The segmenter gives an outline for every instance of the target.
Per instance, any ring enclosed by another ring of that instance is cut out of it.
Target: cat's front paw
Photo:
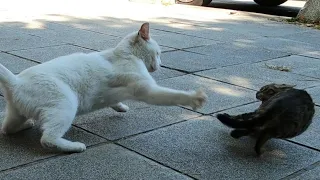
[[[191,106],[193,110],[195,110],[202,107],[206,101],[208,97],[207,96],[204,91],[200,90],[193,92],[191,96],[191,102],[190,106]]]
[[[118,112],[126,112],[130,109],[129,108],[127,105],[120,103],[117,104],[113,106],[111,106],[111,108]]]

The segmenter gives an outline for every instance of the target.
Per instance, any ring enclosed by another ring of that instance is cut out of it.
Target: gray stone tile
[[[34,128],[27,130],[11,135],[6,136],[0,133],[0,160],[1,158],[0,167],[0,171],[11,168],[38,160],[46,158],[57,155],[57,153],[51,152],[46,150],[42,147],[40,143],[41,133],[37,124]],[[91,134],[73,126],[66,134],[64,137],[70,140],[82,142],[89,146],[99,143],[103,142],[107,142],[107,140]],[[0,99],[0,124],[2,124],[2,120],[4,119],[5,101],[1,96]]]
[[[199,116],[201,115],[178,107],[148,106],[150,107],[141,108],[137,109],[124,113],[112,113],[115,115],[110,115],[102,110],[103,111],[97,112],[93,117],[92,115],[84,117],[76,121],[76,125],[89,131],[104,137],[110,140],[113,140],[136,134],[147,131],[164,126],[174,123]]]
[[[194,52],[210,56],[212,60],[210,60],[221,66],[225,66],[238,64],[243,63],[249,63],[262,61],[285,56],[290,54],[291,53],[282,52],[274,50],[268,50],[260,47],[252,46],[248,46],[246,45],[247,41],[243,43],[239,42],[235,42],[231,44],[225,44],[220,43],[212,45],[195,48],[185,49],[188,51]]]
[[[160,69],[152,73],[151,72],[152,77],[156,80],[168,79],[169,78],[185,75],[185,73],[174,70],[173,70],[166,68],[161,67]]]
[[[250,138],[234,139],[228,135],[230,130],[219,123],[218,120],[212,117],[201,117],[154,131],[142,134],[119,142],[122,145],[160,162],[168,166],[176,169],[198,179],[212,179],[213,176],[216,179],[243,179],[244,176],[247,179],[279,179],[320,160],[320,156],[319,152],[281,140],[271,140],[266,143],[264,147],[264,154],[258,159],[253,149],[255,141]]]
[[[198,46],[215,44],[216,43],[215,41],[204,38],[201,38],[180,34],[168,32],[156,30],[153,30],[151,33],[153,39],[158,42],[159,45],[161,45],[165,46],[179,49],[186,48],[194,47]]]
[[[320,59],[320,51],[313,51],[315,52],[310,52],[302,54],[300,54],[300,56],[304,56],[309,57]]]
[[[77,19],[73,19],[72,23],[68,22],[59,22],[58,25],[54,24],[49,26],[48,28],[57,30],[62,28],[61,26],[63,25],[78,29],[92,31],[102,33],[108,35],[120,37],[123,37],[128,34],[134,32],[138,32],[142,24],[142,22],[132,21],[132,20],[121,18],[123,19],[116,19],[111,17],[107,17],[99,20],[95,20]],[[154,26],[151,22],[150,27]],[[153,32],[151,29],[150,33],[152,34]]]
[[[83,179],[107,179],[129,179],[127,180],[146,179],[159,180],[161,179],[166,180],[191,179],[170,169],[160,165],[148,159],[138,155],[119,146],[112,144],[105,145],[92,148],[82,153],[65,156],[60,157],[39,163],[0,174],[0,179],[4,180],[15,179],[28,179],[41,180],[45,179],[49,180],[62,179],[66,180]]]
[[[6,103],[4,98],[0,96],[0,111],[1,117],[2,117],[5,110]],[[2,121],[1,119],[0,123]]]
[[[208,96],[208,99],[206,103],[202,108],[196,111],[207,114],[237,106],[255,101],[255,91],[248,90],[243,88],[230,85],[216,81],[192,75],[184,75],[186,76],[181,76],[160,81],[158,81],[158,84],[166,87],[175,89],[184,90],[196,90],[201,88],[205,91]]]
[[[288,39],[280,38],[273,38],[269,37],[267,38],[260,38],[255,40],[241,41],[237,41],[233,43],[236,44],[241,44],[244,46],[254,48],[259,48],[263,49],[263,48],[271,50],[281,51],[290,53],[295,54],[304,53],[317,50],[320,48],[320,44],[312,44],[304,42],[296,41]]]
[[[222,66],[222,65],[220,61],[213,60],[214,58],[210,56],[203,55],[189,52],[181,51],[173,51],[171,52],[167,52],[162,54],[161,58],[162,62],[163,65],[167,67],[181,70],[189,72],[192,72],[204,70],[217,67]]]
[[[320,78],[320,73],[319,69],[320,65],[320,61],[318,59],[305,57],[293,55],[292,56],[274,59],[274,60],[267,61],[266,63],[270,65],[283,66],[289,67],[291,70],[291,72],[302,75],[310,76],[311,77]]]
[[[201,26],[196,26],[191,24],[187,24],[172,22],[174,23],[162,24],[156,24],[151,26],[152,29],[161,30],[183,34],[191,36],[209,39],[214,40],[221,42],[228,42],[238,40],[242,40],[255,39],[260,37],[253,34],[242,34],[224,27],[219,25],[207,27]]]
[[[41,38],[36,36],[32,36],[27,34],[23,35],[21,35],[17,37],[10,37],[0,38],[0,50],[3,51],[11,51],[16,50],[31,49],[40,47],[44,47],[57,45],[61,45],[62,43],[55,40],[56,39]]]
[[[105,40],[112,39],[116,39],[117,37],[104,34],[87,30],[76,28],[71,26],[63,25],[55,23],[47,23],[45,28],[41,30],[31,31],[29,32],[30,34],[51,39],[56,39],[57,41],[69,43],[75,43],[84,44],[89,43],[87,44],[93,43],[96,41],[100,42]]]
[[[312,87],[320,84],[320,80],[309,77],[306,77],[295,74],[289,72],[285,72],[277,70],[269,69],[266,65],[272,65],[275,63],[263,62],[262,63],[248,64],[244,64],[215,69],[210,70],[206,71],[202,71],[195,74],[197,74],[206,77],[226,82],[248,88],[258,90],[263,86],[267,84],[274,83],[283,83],[296,85],[297,88],[303,88]]]
[[[320,135],[320,131],[319,133],[320,125],[320,108],[318,107],[316,107],[316,112],[314,116],[313,121],[309,128],[302,134],[296,137],[291,139],[292,140],[301,144],[303,144],[307,146],[315,148],[319,150],[320,150],[320,141],[319,143]]]
[[[117,38],[111,37],[113,38],[107,37],[109,38],[99,39],[91,39],[87,41],[76,41],[71,43],[73,44],[82,47],[88,48],[91,49],[98,51],[102,51],[111,48],[113,48],[120,42],[121,38]]]
[[[12,28],[8,29],[8,28],[4,26],[0,26],[0,38],[17,38],[23,36],[24,36],[27,34],[11,29]]]
[[[4,53],[0,53],[0,63],[10,70],[11,71],[16,74],[19,73],[24,70],[32,66],[38,65],[37,64],[37,63],[27,60],[11,55]]]
[[[282,36],[282,38],[289,39],[296,41],[304,42],[309,44],[313,44],[318,47],[320,46],[319,38],[320,36],[320,31],[318,30],[310,30],[306,32],[303,32]]]
[[[62,56],[78,52],[83,52],[85,53],[92,52],[92,50],[90,50],[74,46],[70,45],[60,45],[62,46],[57,46],[41,48],[31,49],[28,50],[14,51],[10,53],[26,58],[31,59],[35,61],[43,63],[44,62],[51,60],[60,56]]]
[[[242,33],[247,35],[250,34],[263,37],[281,37],[289,35],[294,35],[298,33],[305,33],[310,32],[310,28],[299,27],[295,25],[282,23],[283,22],[267,21],[260,21],[252,22],[254,21],[250,21],[246,22],[239,22],[235,24],[230,24],[232,23],[226,24],[226,23],[221,25],[222,27],[227,28],[232,31],[234,31],[238,33]]]
[[[161,49],[161,52],[165,52],[178,50],[176,49],[164,46],[159,45]]]
[[[315,87],[306,89],[308,93],[312,96],[314,102],[318,105],[320,105],[320,87],[319,86]]]
[[[302,179],[309,180],[319,180],[320,168],[319,164],[318,166],[313,169],[310,170],[292,179],[293,180],[304,180]]]
[[[237,107],[225,110],[221,112],[217,112],[220,113],[227,113],[231,115],[236,115],[244,113],[251,112],[255,110],[260,106],[261,102],[257,102],[259,101],[252,103],[245,105],[244,105]],[[217,113],[211,115],[215,117]]]
[[[0,133],[0,160],[1,158],[0,167],[0,171],[11,168],[38,160],[50,157],[58,154],[47,151],[41,146],[40,141],[41,135],[39,129],[35,128],[23,131],[16,134],[8,136],[5,136]],[[103,142],[107,142],[107,141],[99,137],[86,132],[78,128],[72,127],[65,136],[68,140],[83,142],[88,146]]]

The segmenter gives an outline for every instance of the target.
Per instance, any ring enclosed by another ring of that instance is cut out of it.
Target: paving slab
[[[164,80],[158,81],[158,84],[166,87],[175,89],[184,90],[196,90],[201,88],[205,91],[208,96],[208,99],[206,103],[202,108],[197,110],[197,112],[208,114],[244,104],[256,101],[255,96],[256,91],[254,91],[239,87],[230,85],[209,79],[196,76],[192,75],[184,75],[186,76],[181,76]],[[189,107],[186,108],[190,109]]]
[[[214,62],[219,63],[220,67],[222,66],[226,66],[244,63],[249,63],[256,62],[273,59],[279,57],[290,55],[290,53],[278,51],[276,50],[270,50],[259,47],[253,46],[248,46],[247,44],[247,40],[243,41],[245,42],[221,43],[214,44],[212,45],[186,49],[187,51],[194,52],[210,56]]]
[[[319,69],[320,65],[320,60],[318,59],[306,57],[299,56],[293,55],[291,56],[280,58],[274,59],[266,62],[268,65],[283,66],[289,67],[291,70],[291,72],[302,75],[318,78],[320,78],[320,73]]]
[[[302,54],[300,54],[300,56],[304,56],[309,57],[320,59],[320,51],[313,51],[315,52],[310,52]]]
[[[241,40],[237,40],[234,44],[242,44],[243,46],[255,48],[263,48],[271,50],[276,50],[290,53],[295,54],[304,53],[317,50],[320,48],[320,44],[313,44],[305,42],[298,41],[287,39],[280,37],[275,38],[271,37],[266,37],[268,38],[261,38],[249,41],[250,40],[245,41]]]
[[[6,26],[0,26],[0,38],[17,38],[23,36],[27,35],[26,34],[22,32],[19,32],[10,28],[10,29]]]
[[[114,140],[128,136],[140,133],[171,124],[196,117],[201,115],[196,113],[189,111],[179,107],[150,106],[145,108],[136,109],[125,113],[118,113],[112,116],[106,116],[107,113],[101,111],[94,116],[94,118],[91,116],[87,116],[87,118],[82,118],[76,121],[77,126],[87,130],[105,138],[109,140]]]
[[[312,44],[318,47],[320,46],[319,38],[320,34],[319,30],[309,30],[306,32],[302,32],[293,34],[289,34],[284,36],[282,36],[282,38],[289,39],[296,41],[304,42],[310,44]]]
[[[37,123],[34,128],[22,131],[18,133],[10,135],[4,135],[0,133],[0,168],[0,172],[6,169],[12,168],[21,165],[25,164],[42,159],[57,155],[58,153],[51,152],[43,148],[40,143],[41,133]],[[78,128],[72,127],[66,134],[64,137],[69,140],[82,142],[89,146],[103,142],[108,142],[108,141]],[[3,97],[0,97],[0,126],[1,126],[5,113],[5,101]]]
[[[82,153],[65,156],[53,159],[25,167],[0,174],[0,179],[4,180],[15,179],[30,179],[41,180],[45,179],[49,180],[62,179],[68,180],[81,179],[126,179],[130,180],[141,179],[158,179],[169,180],[192,179],[190,178],[158,164],[133,152],[127,150],[119,146],[112,144],[109,144],[100,146],[89,149]]]
[[[71,45],[63,45],[59,46],[55,46],[42,48],[38,48],[26,50],[14,51],[10,53],[29,59],[31,59],[40,63],[42,63],[53,59],[58,57],[74,53],[78,52],[82,52],[86,53],[93,52],[93,50],[90,50],[75,46]]]
[[[162,67],[160,67],[160,69],[152,73],[151,72],[151,76],[156,80],[159,80],[166,79],[179,76],[185,75],[186,73],[170,69]]]
[[[59,45],[64,44],[54,39],[43,38],[35,36],[29,35],[30,34],[25,34],[17,37],[8,37],[0,38],[0,50],[5,52],[17,50],[30,49],[41,47],[45,47]]]
[[[234,139],[228,135],[229,130],[218,122],[218,120],[212,117],[201,117],[154,131],[136,136],[119,142],[120,144],[146,156],[198,179],[232,179],[242,179],[244,176],[247,179],[279,179],[284,177],[315,162],[319,161],[320,157],[320,153],[316,151],[281,140],[271,140],[266,143],[264,147],[264,153],[259,159],[255,154],[253,148],[255,141],[250,138],[246,138],[238,140]]]
[[[39,129],[33,128],[34,129],[25,130],[13,135],[7,136],[0,134],[0,160],[1,158],[0,167],[0,171],[1,171],[25,164],[42,159],[44,159],[49,157],[56,156],[58,153],[51,152],[43,148],[40,143],[41,134]],[[78,128],[72,127],[67,133],[64,137],[69,140],[82,142],[86,144],[87,147],[98,143],[107,142],[106,140],[97,136],[93,135]]]
[[[312,147],[319,150],[320,152],[320,140],[319,142],[320,136],[320,131],[319,133],[320,125],[320,108],[318,107],[316,107],[316,112],[314,116],[313,121],[309,128],[302,134],[296,137],[291,139],[293,141],[307,146]]]
[[[247,64],[243,64],[221,68],[203,71],[196,73],[198,75],[225,82],[252,89],[259,90],[263,86],[267,84],[274,83],[282,83],[296,85],[297,88],[306,88],[315,86],[320,84],[319,79],[312,78],[299,75],[288,72],[270,69],[265,65],[269,65],[269,63],[263,62],[261,63]],[[270,63],[271,66],[275,63]]]
[[[73,17],[69,17],[72,19],[68,22],[59,22],[56,24],[63,25],[64,25],[75,28],[85,30],[101,33],[117,37],[122,37],[128,34],[139,30],[143,22],[139,22],[124,18],[102,17],[93,21],[91,20],[93,19],[85,19]],[[51,26],[50,29],[53,29],[58,30],[52,26]],[[151,22],[150,27],[153,27],[153,24]],[[150,32],[152,35],[152,30]],[[72,23],[69,22],[71,21]]]
[[[221,62],[220,61],[216,61],[213,57],[205,55],[190,52],[180,51],[173,51],[171,52],[167,52],[162,54],[161,56],[162,64],[166,67],[177,69],[188,72],[192,72],[204,70],[214,68],[221,66]]]
[[[298,136],[290,139],[288,140],[296,142],[303,145],[317,149],[320,151],[320,141],[319,143],[320,135],[319,131],[320,127],[320,108],[316,106],[316,112],[314,116],[312,124],[310,126],[305,132]],[[232,115],[236,115],[249,112],[252,112],[258,108],[261,103],[262,102],[256,102],[258,103],[254,103],[234,108],[226,110],[218,113],[228,113]],[[212,115],[212,116],[216,116],[216,113]],[[228,131],[231,132],[231,129]]]
[[[245,34],[237,33],[236,31],[226,28],[219,24],[212,27],[207,27],[199,26],[191,24],[186,24],[182,23],[172,22],[173,23],[163,24],[152,24],[151,28],[153,29],[167,31],[182,34],[209,39],[214,40],[221,42],[228,42],[238,40],[252,40],[260,37],[253,34]]]
[[[16,74],[17,74],[26,69],[32,66],[37,65],[37,63],[24,59],[8,54],[4,53],[0,53],[0,63],[10,70],[11,71]]]
[[[115,47],[126,35],[135,31],[139,30],[142,23],[132,22],[129,29],[121,30],[121,27],[126,25],[119,25],[119,22],[111,22],[114,24],[106,24],[106,22],[102,25],[96,25],[94,21],[90,21],[91,25],[86,25],[85,26],[86,22],[79,21],[80,24],[76,23],[77,22],[64,24],[58,23],[47,23],[45,27],[41,30],[35,29],[37,30],[28,30],[27,33],[34,35],[47,38],[54,39],[61,42],[68,43],[98,51],[99,51]],[[162,51],[167,51],[174,50],[173,48],[162,46]],[[113,31],[117,31],[116,35],[110,35],[110,31],[106,31],[111,28],[109,27],[113,28]],[[90,28],[91,26],[95,27],[99,27],[98,30]],[[103,31],[98,31],[103,28],[101,27],[105,27]],[[151,34],[157,33],[150,30]],[[159,31],[156,32],[159,34]]]
[[[194,47],[206,45],[216,44],[216,41],[205,38],[200,38],[186,35],[169,32],[157,30],[152,30],[152,32],[150,32],[153,39],[158,42],[159,45],[161,45],[169,47],[178,49]]]
[[[314,88],[309,88],[305,90],[312,96],[314,103],[317,103],[315,104],[320,105],[320,87],[312,87]]]
[[[170,20],[170,23],[179,23],[189,25],[195,25],[200,27],[213,28],[219,29],[223,31],[240,33],[244,36],[257,37],[280,37],[289,35],[293,35],[299,33],[306,33],[314,31],[310,28],[295,26],[297,25],[288,24],[280,22],[271,21],[266,18],[264,18],[258,14],[246,14],[247,12],[236,11],[232,11],[232,12],[236,14],[231,15],[229,9],[229,13],[221,9],[214,9],[210,8],[207,16],[214,16],[213,14],[217,11],[222,10],[224,15],[215,17],[211,20],[206,20],[205,22],[201,21],[196,21],[189,18],[174,19]],[[206,11],[206,9],[201,9],[201,12]],[[188,28],[190,26],[184,26]],[[253,18],[258,17],[260,18]]]
[[[313,169],[310,170],[292,179],[293,180],[300,180],[304,179],[311,180],[318,180],[319,178],[320,171],[320,167],[319,165]]]

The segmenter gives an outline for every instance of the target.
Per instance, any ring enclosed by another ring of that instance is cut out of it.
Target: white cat
[[[6,102],[6,116],[3,122],[1,131],[5,134],[14,133],[24,129],[32,127],[34,124],[33,120],[40,121],[43,132],[41,139],[42,147],[54,149],[65,152],[83,152],[86,148],[85,144],[78,142],[72,142],[62,138],[71,125],[76,115],[90,112],[105,107],[110,107],[119,112],[125,112],[130,108],[120,102],[126,100],[133,100],[142,101],[151,104],[168,106],[181,105],[190,106],[194,109],[199,108],[203,105],[207,97],[201,90],[189,92],[175,90],[159,86],[149,73],[159,69],[161,61],[160,58],[160,49],[158,45],[149,35],[149,23],[144,23],[138,32],[131,33],[124,38],[115,48],[100,52],[86,53],[77,53],[57,58],[42,64],[37,65],[29,68],[16,75],[0,64],[0,84],[2,85]]]

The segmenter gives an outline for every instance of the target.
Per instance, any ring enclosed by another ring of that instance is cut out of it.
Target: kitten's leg
[[[7,134],[11,134],[16,133],[23,130],[30,128],[34,126],[34,124],[33,120],[29,119],[28,121],[24,116],[20,115],[18,111],[12,106],[11,106],[9,102],[6,107],[6,116],[2,124],[2,133]]]
[[[163,87],[156,85],[143,85],[135,88],[135,92],[134,96],[139,100],[145,102],[149,104],[157,105],[170,106],[181,105],[186,106],[190,106],[194,109],[196,109],[202,107],[204,103],[207,98],[206,94],[203,91],[199,90],[195,92],[193,91],[191,92],[175,90]]]
[[[261,154],[261,148],[268,140],[272,138],[272,136],[269,132],[268,134],[269,131],[265,130],[263,130],[260,134],[258,138],[254,149],[255,149],[255,151],[259,157]]]
[[[81,152],[85,150],[86,148],[85,144],[78,142],[72,142],[61,137],[63,137],[63,136],[67,131],[70,127],[75,117],[76,112],[76,108],[68,107],[64,108],[53,108],[43,112],[43,114],[41,114],[41,117],[44,122],[42,126],[43,132],[43,134],[41,138],[41,143],[44,148],[55,149],[65,152]]]
[[[236,129],[232,131],[231,131],[230,135],[234,138],[238,139],[239,138],[245,136],[246,136],[252,133],[250,130],[242,129]]]
[[[118,112],[127,112],[129,109],[130,108],[126,105],[120,102],[114,105],[110,106],[111,108]]]

